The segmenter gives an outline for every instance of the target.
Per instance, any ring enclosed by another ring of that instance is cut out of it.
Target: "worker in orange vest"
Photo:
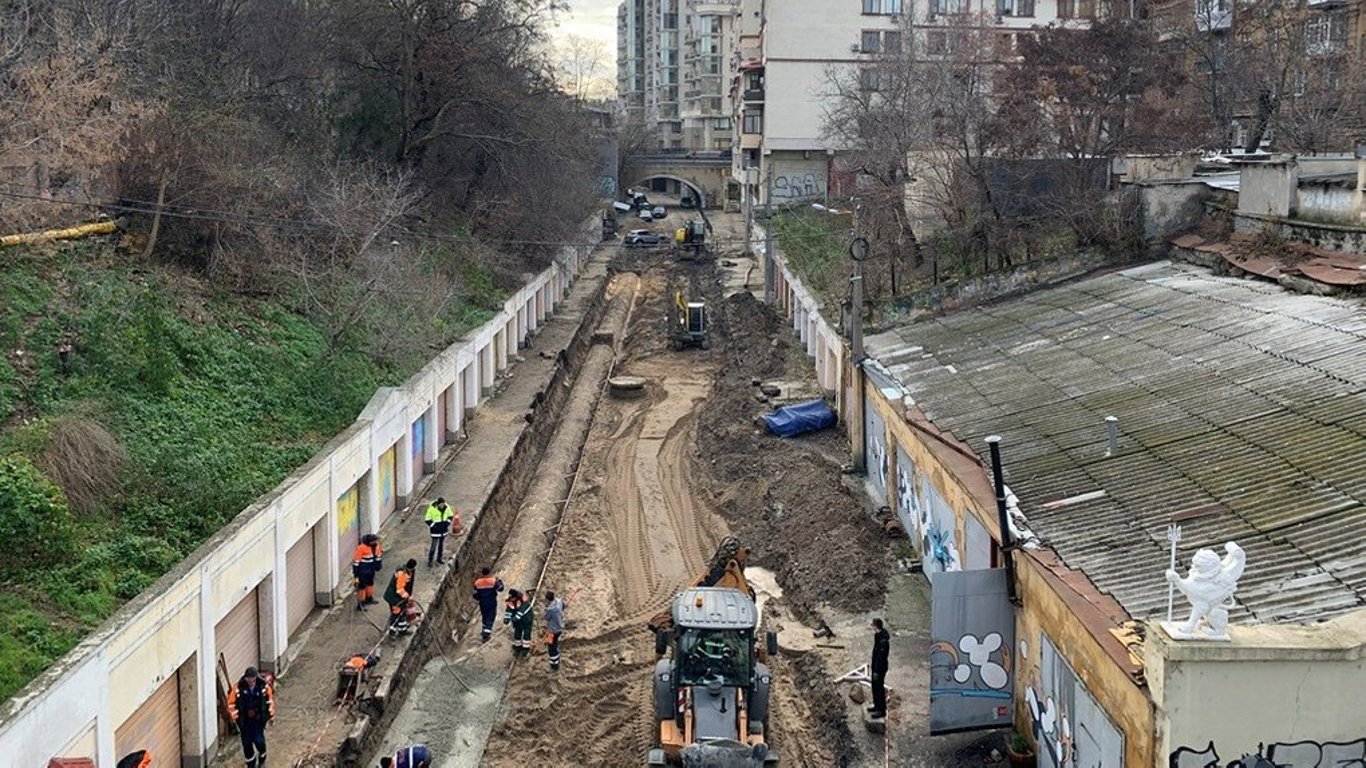
[[[378,536],[372,533],[365,535],[354,550],[352,567],[357,601],[356,611],[364,610],[366,605],[375,604],[374,585],[376,575],[382,568],[382,552]]]
[[[395,636],[406,633],[408,629],[407,611],[414,589],[414,577],[417,564],[416,559],[409,559],[404,566],[396,571],[389,584],[384,595],[385,601],[389,604],[391,613],[388,629],[390,635]]]

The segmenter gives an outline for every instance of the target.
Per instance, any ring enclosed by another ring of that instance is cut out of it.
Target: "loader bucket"
[[[681,750],[680,756],[683,768],[763,768],[776,765],[778,761],[776,752],[770,751],[764,743],[752,746],[736,741],[728,740],[717,740],[690,745]]]

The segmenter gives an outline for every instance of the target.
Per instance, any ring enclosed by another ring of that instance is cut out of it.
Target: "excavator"
[[[764,768],[778,764],[778,754],[766,742],[772,675],[762,659],[777,653],[776,634],[766,632],[763,653],[758,645],[759,619],[754,592],[744,575],[744,563],[750,552],[736,537],[726,537],[713,556],[707,571],[674,598],[670,610],[651,619],[648,626],[655,635],[657,660],[653,681],[656,746],[648,752],[647,766],[681,765],[685,768]]]

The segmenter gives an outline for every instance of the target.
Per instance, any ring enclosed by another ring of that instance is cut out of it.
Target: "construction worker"
[[[380,759],[380,768],[430,768],[432,759],[428,746],[421,744],[400,748],[393,757],[385,756]]]
[[[444,498],[438,497],[435,502],[428,506],[424,515],[424,520],[429,530],[430,541],[427,564],[428,568],[433,567],[433,559],[437,563],[444,563],[444,539],[453,529],[453,520],[459,519],[454,509],[447,504]],[[458,533],[459,526],[457,522],[454,526]]]
[[[531,648],[531,641],[534,616],[531,596],[525,595],[518,590],[512,588],[507,599],[503,623],[511,625],[513,632],[512,648],[515,656],[524,657],[529,655]]]
[[[485,566],[481,572],[481,576],[473,582],[473,598],[478,601],[482,620],[481,638],[483,642],[487,642],[491,636],[497,612],[498,602],[498,593],[504,590],[504,585],[502,581],[491,574],[491,568]]]
[[[890,643],[890,636],[881,618],[874,618],[871,623],[874,633],[874,641],[870,669],[873,704],[867,708],[870,717],[877,719],[886,718],[886,698],[885,677],[888,670]]]
[[[384,594],[384,599],[390,607],[390,617],[388,629],[391,636],[397,636],[406,633],[408,629],[407,611],[414,589],[414,580],[417,563],[416,559],[409,559],[402,568],[396,570]]]
[[[377,648],[373,654],[355,654],[346,659],[339,670],[336,697],[335,701],[339,704],[345,701],[355,700],[366,680],[368,670],[377,665],[380,660],[379,650]]]
[[[275,704],[272,688],[259,674],[255,667],[248,667],[239,681],[229,690],[227,704],[229,715],[238,728],[245,758],[246,768],[263,768],[266,764],[266,751],[265,728],[275,717]]]
[[[116,768],[151,768],[152,764],[152,760],[151,753],[146,750],[139,750],[124,756],[116,765]]]
[[[371,533],[364,536],[353,552],[352,572],[356,587],[357,611],[364,610],[366,605],[375,604],[374,585],[376,575],[382,568],[382,554],[378,535]]]
[[[547,591],[545,595],[546,605],[544,616],[546,627],[546,638],[550,668],[552,672],[558,671],[560,664],[560,653],[559,642],[564,630],[564,610],[566,606],[566,599],[557,597],[553,591]]]

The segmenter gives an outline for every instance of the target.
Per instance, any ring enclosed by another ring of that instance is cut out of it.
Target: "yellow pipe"
[[[112,220],[75,226],[69,228],[49,230],[38,232],[0,236],[0,247],[24,244],[38,243],[58,240],[73,239],[96,234],[108,234],[117,231],[117,226]]]

